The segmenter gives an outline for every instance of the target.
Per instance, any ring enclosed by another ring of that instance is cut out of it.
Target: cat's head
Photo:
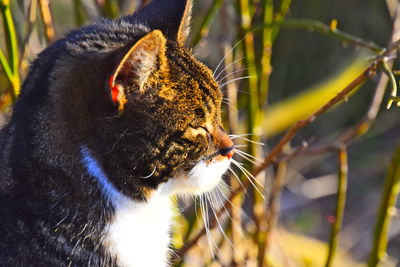
[[[92,105],[96,111],[95,126],[89,128],[93,133],[89,146],[98,156],[112,183],[126,195],[148,194],[161,185],[165,191],[176,193],[200,193],[211,190],[221,181],[221,177],[228,169],[234,150],[233,143],[223,128],[221,121],[221,113],[222,93],[209,68],[194,58],[189,50],[184,47],[189,31],[191,0],[155,0],[135,14],[121,19],[108,28],[118,29],[118,25],[141,29],[130,41],[127,33],[122,45],[117,45],[115,49],[108,49],[101,57],[85,55],[88,59],[81,71],[75,71],[75,80],[84,75],[84,69],[107,63],[96,76],[100,83],[88,83],[91,91],[101,95],[94,98],[92,92],[84,105]],[[89,37],[74,44],[81,50],[86,49],[91,52],[106,41],[98,40],[104,33],[97,37],[88,30],[89,34],[81,31]],[[107,38],[112,39],[123,38],[114,33],[107,33]],[[103,94],[99,94],[99,86],[104,87]],[[103,111],[98,112],[100,104]]]

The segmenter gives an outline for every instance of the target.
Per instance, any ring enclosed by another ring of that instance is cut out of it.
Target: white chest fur
[[[221,177],[229,166],[230,162],[227,158],[207,164],[201,161],[191,170],[187,176],[181,176],[170,179],[167,183],[160,185],[157,191],[153,192],[150,198],[145,202],[137,202],[125,196],[115,188],[108,178],[95,158],[91,156],[90,151],[84,147],[81,149],[82,157],[82,161],[87,171],[92,177],[96,179],[104,195],[112,204],[115,209],[115,213],[113,218],[106,227],[104,233],[104,244],[110,253],[116,258],[119,265],[129,267],[140,267],[144,266],[155,267],[163,267],[168,265],[167,258],[169,250],[170,236],[170,227],[173,214],[170,195],[175,194],[199,194],[211,190],[221,181]]]
[[[117,204],[116,212],[113,220],[108,226],[105,235],[105,243],[109,250],[117,259],[119,266],[167,266],[168,247],[170,242],[170,235],[169,231],[172,215],[171,202],[168,196],[156,192],[146,203],[138,203],[126,198],[120,199]]]
[[[169,230],[173,214],[171,201],[168,193],[165,193],[161,186],[157,191],[153,192],[150,198],[145,202],[140,202],[134,201],[120,193],[112,184],[95,158],[91,154],[87,148],[83,147],[81,151],[82,155],[82,162],[91,176],[97,180],[104,195],[112,204],[115,209],[115,213],[112,219],[106,227],[104,231],[104,244],[108,250],[117,260],[119,266],[133,267],[152,266],[156,267],[167,266],[168,247],[170,242],[170,234]]]

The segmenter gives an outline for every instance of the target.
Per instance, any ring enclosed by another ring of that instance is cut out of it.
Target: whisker
[[[239,150],[236,149],[235,152],[237,152],[237,155],[256,165],[257,163],[257,162],[248,157],[247,156],[240,153]]]
[[[222,191],[221,186],[225,185],[223,184],[225,183],[221,183],[217,185],[217,186],[213,191],[211,196],[215,199],[215,202],[219,203],[219,206],[221,206],[224,208],[225,212],[231,221],[233,220],[233,219],[230,213],[226,207],[225,208],[224,202],[219,193],[223,194],[225,196],[223,192]],[[241,210],[232,203],[230,201],[231,207],[237,209]]]
[[[247,91],[241,90],[236,90],[237,93],[241,93],[244,94],[249,95],[251,94]],[[220,89],[223,94],[225,94],[227,91],[227,89],[221,88]]]
[[[211,234],[209,227],[208,220],[208,215],[207,215],[205,206],[203,196],[200,196],[199,201],[200,199],[200,206],[202,213],[203,216],[202,216],[206,233],[207,239],[211,252],[212,258],[215,259],[215,256],[213,248],[214,243],[212,239]]]
[[[216,81],[220,75],[228,68],[239,61],[244,59],[246,57],[242,57],[238,59],[237,59],[226,66],[225,67],[225,68],[221,70],[215,78]]]
[[[248,145],[235,145],[235,148],[248,147]]]
[[[247,215],[244,211],[244,210],[234,204],[225,194],[221,189],[219,186],[217,188],[220,194],[216,194],[220,197],[222,196],[225,201],[227,201],[231,206],[232,207],[241,214],[245,217],[250,221],[254,223],[254,220]],[[223,201],[222,198],[221,201]]]
[[[230,220],[232,220],[230,213],[224,205],[223,205],[224,203],[221,198],[217,198],[216,196],[218,196],[219,197],[217,189],[219,188],[219,185],[217,185],[217,186],[213,191],[209,193],[209,200],[214,200],[211,202],[215,204],[213,206],[214,210],[219,210],[221,206],[225,210],[225,214],[229,217]]]
[[[236,152],[242,155],[244,155],[259,162],[263,162],[264,161],[248,153],[238,149],[236,149]]]
[[[235,139],[239,138],[243,139],[248,142],[253,143],[255,144],[264,146],[265,144],[261,142],[254,141],[245,137],[245,136],[249,136],[254,134],[242,134],[240,135],[229,135],[230,139],[234,140]]]
[[[210,207],[214,214],[215,215],[214,211],[217,210],[219,210],[221,206],[223,207],[226,213],[225,214],[231,219],[229,212],[226,208],[225,206],[221,205],[221,203],[219,203],[215,197],[214,193],[215,189],[213,191],[209,192],[206,193],[206,197],[208,201],[211,205]],[[220,216],[222,217],[221,214]]]
[[[222,185],[220,186],[231,192],[235,192],[236,189],[230,186],[224,182],[223,182],[219,184]]]
[[[228,84],[236,81],[250,78],[254,77],[256,76],[242,76],[244,77],[239,77],[228,81],[220,85],[220,89],[221,88]]]
[[[264,200],[265,198],[265,196],[264,195],[256,185],[253,181],[253,180],[261,187],[263,187],[259,181],[248,171],[242,166],[242,164],[233,159],[231,159],[233,164],[241,170],[245,176],[249,181],[257,192],[261,195]]]
[[[228,237],[225,232],[222,226],[214,209],[211,209],[213,214],[214,214],[217,224],[220,229],[221,233],[226,241],[228,242],[231,247],[235,250],[235,246],[234,248],[233,244]],[[206,196],[209,201],[210,201],[209,195],[207,193]]]
[[[266,145],[264,143],[255,141],[252,140],[247,138],[243,138],[245,141],[255,144],[263,146]]]
[[[253,176],[250,171],[249,171],[245,168],[243,163],[237,162],[243,169],[243,171],[249,175],[261,188],[265,188],[264,187],[261,183],[261,182],[256,179],[257,178]]]
[[[234,176],[237,180],[241,186],[243,190],[245,193],[246,195],[247,193],[247,192],[244,186],[239,177],[234,170],[230,167],[228,167],[229,171],[231,171]]]
[[[246,68],[242,68],[238,70],[236,70],[234,71],[221,78],[218,80],[217,81],[218,83],[231,76],[237,73],[248,69]]]
[[[150,178],[153,174],[154,176],[155,170],[156,172],[156,167],[155,166],[153,170],[149,175],[142,177],[144,176],[138,176],[143,179],[147,179]]]
[[[238,112],[237,108],[230,103],[230,99],[226,98],[223,98],[222,102],[226,104],[236,111],[237,112]]]
[[[228,136],[232,139],[239,138],[246,136],[250,136],[254,134],[251,133],[247,133],[245,134],[241,134],[237,135],[235,134],[231,134]]]
[[[243,41],[245,37],[244,37],[238,41],[225,55],[221,60],[215,69],[213,73],[213,76],[215,76],[215,74],[218,70],[220,66],[229,54],[230,55],[233,51],[240,43],[241,42]]]
[[[230,99],[226,97],[221,99],[224,101],[226,101],[226,103],[230,103],[231,105],[231,99]]]

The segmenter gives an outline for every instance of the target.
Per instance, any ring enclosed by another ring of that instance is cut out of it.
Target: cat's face
[[[68,36],[66,59],[59,61],[59,65],[51,76],[56,83],[52,90],[57,91],[55,105],[62,101],[66,104],[61,107],[66,127],[74,131],[66,137],[95,152],[111,183],[123,194],[139,199],[145,198],[161,185],[165,191],[176,193],[200,193],[210,190],[221,180],[221,176],[226,172],[235,147],[221,125],[221,113],[222,93],[210,70],[192,56],[191,52],[183,47],[188,34],[190,7],[191,1],[171,1],[177,8],[169,8],[163,13],[165,1],[153,1],[147,6],[133,15],[105,25],[102,24],[74,32]],[[75,113],[70,110],[81,110]]]
[[[110,93],[112,99],[119,110],[118,120],[120,128],[132,134],[126,136],[118,144],[124,146],[128,162],[132,162],[132,178],[136,177],[142,185],[152,187],[159,184],[163,184],[163,189],[171,193],[200,193],[211,190],[218,184],[230,163],[234,148],[232,142],[224,130],[221,123],[221,113],[222,93],[210,70],[191,55],[186,49],[179,47],[176,43],[168,41],[161,32],[156,30],[141,38],[126,54],[109,81]]]

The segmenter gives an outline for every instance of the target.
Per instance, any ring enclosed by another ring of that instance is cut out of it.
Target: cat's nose
[[[218,148],[220,155],[227,157],[229,160],[234,154],[234,152],[235,148],[233,143],[229,136],[226,133],[222,127],[220,127],[214,132],[213,136],[215,139],[218,146]]]
[[[222,148],[220,148],[220,153],[222,156],[226,156],[228,159],[232,158],[232,157],[234,154],[234,145],[231,146]]]

